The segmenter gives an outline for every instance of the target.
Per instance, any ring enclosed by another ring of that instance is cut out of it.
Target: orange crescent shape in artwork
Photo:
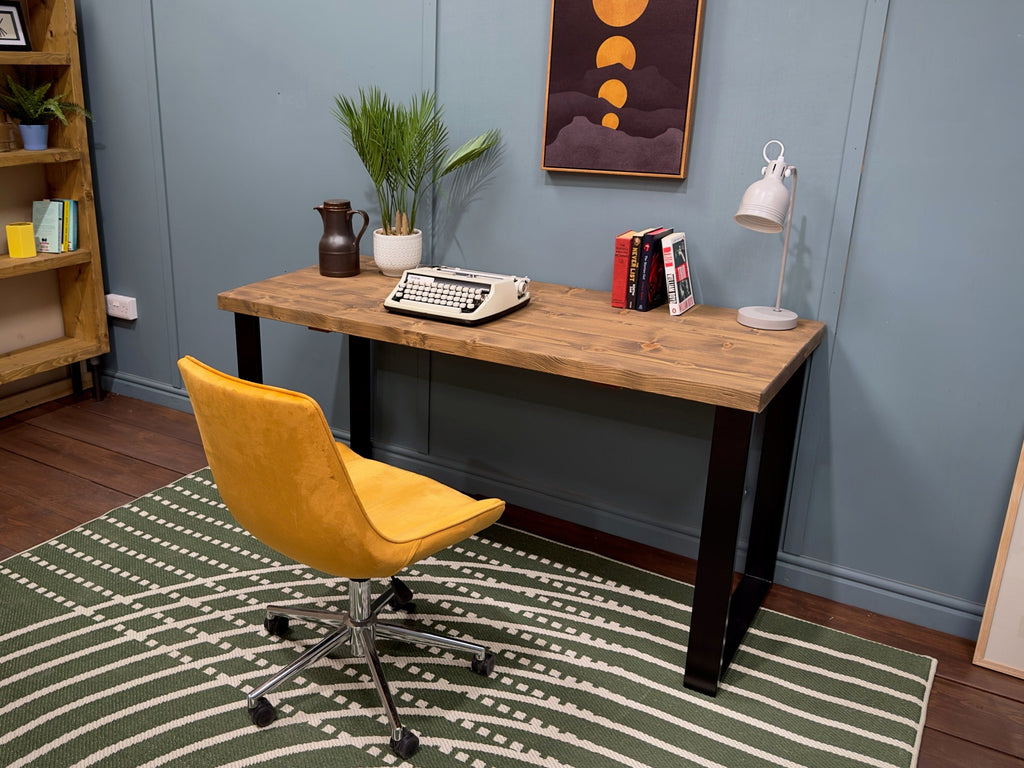
[[[636,49],[630,40],[622,36],[613,36],[606,39],[598,49],[595,63],[598,68],[618,64],[629,70],[634,68],[636,61]]]
[[[625,103],[627,97],[628,91],[625,85],[622,81],[615,79],[610,79],[602,84],[598,93],[599,98],[603,99],[618,108],[621,108]]]

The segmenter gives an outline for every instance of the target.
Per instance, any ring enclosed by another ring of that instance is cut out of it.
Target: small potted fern
[[[0,92],[0,108],[12,118],[18,120],[25,150],[42,150],[47,148],[48,127],[51,120],[58,120],[64,125],[68,125],[68,113],[81,113],[87,118],[92,116],[82,106],[66,100],[66,94],[49,95],[53,84],[49,82],[38,85],[22,83],[7,74],[7,89]]]
[[[443,119],[443,111],[432,92],[426,91],[405,104],[392,102],[379,88],[359,89],[358,99],[337,95],[332,112],[367,171],[376,193],[383,226],[374,231],[374,261],[385,275],[400,276],[404,270],[418,266],[422,256],[422,231],[416,227],[420,205],[429,192],[439,187],[442,178],[484,156],[500,143],[500,131],[491,130],[466,142],[452,153],[448,152],[448,130]]]

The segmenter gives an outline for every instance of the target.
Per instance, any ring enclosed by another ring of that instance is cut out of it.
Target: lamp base
[[[750,327],[765,330],[788,330],[794,328],[797,324],[797,314],[789,310],[762,306],[752,306],[739,309],[737,319],[740,324]]]

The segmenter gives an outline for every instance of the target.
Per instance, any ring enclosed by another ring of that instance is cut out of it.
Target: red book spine
[[[633,231],[629,230],[617,236],[615,240],[611,297],[611,307],[625,308],[627,295],[630,249]]]

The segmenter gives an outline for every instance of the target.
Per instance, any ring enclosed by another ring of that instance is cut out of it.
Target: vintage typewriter
[[[389,311],[470,325],[486,322],[525,306],[530,301],[529,278],[483,272],[446,266],[425,266],[405,271],[397,284],[384,301],[384,307]]]

